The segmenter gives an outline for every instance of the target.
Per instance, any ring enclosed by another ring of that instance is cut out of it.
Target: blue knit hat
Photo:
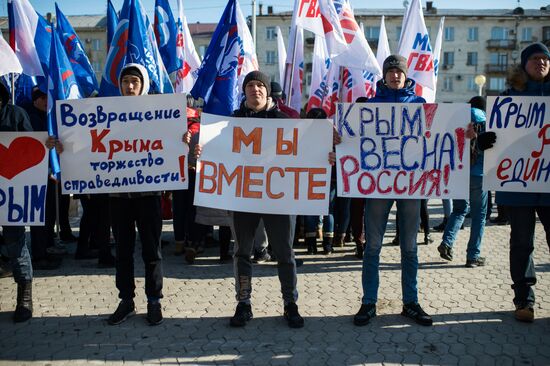
[[[528,60],[533,54],[540,53],[545,54],[550,60],[550,52],[548,48],[542,43],[538,42],[531,44],[524,49],[521,53],[521,66],[525,71],[525,67]]]

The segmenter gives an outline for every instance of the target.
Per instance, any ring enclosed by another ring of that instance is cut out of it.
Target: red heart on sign
[[[0,144],[0,175],[8,179],[11,179],[20,173],[38,164],[43,160],[45,153],[45,146],[39,141],[30,137],[18,137],[13,140],[7,149],[3,144]]]

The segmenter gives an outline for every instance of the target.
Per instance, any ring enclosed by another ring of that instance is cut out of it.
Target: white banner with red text
[[[332,125],[328,119],[266,119],[225,117],[203,113],[201,119],[200,143],[202,151],[197,167],[197,175],[195,189],[195,205],[237,211],[276,214],[323,215],[328,214],[331,169],[328,159],[328,154],[332,149]]]

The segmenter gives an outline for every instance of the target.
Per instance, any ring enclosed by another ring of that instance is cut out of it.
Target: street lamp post
[[[486,79],[485,75],[481,74],[477,75],[476,75],[474,79],[475,84],[478,86],[478,95],[481,96],[482,96],[482,89],[486,82]]]

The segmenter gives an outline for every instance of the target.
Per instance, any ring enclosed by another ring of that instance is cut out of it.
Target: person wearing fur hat
[[[510,239],[510,268],[513,285],[515,310],[514,315],[516,320],[524,322],[534,322],[534,315],[535,296],[533,288],[536,282],[535,267],[532,256],[534,245],[535,224],[537,215],[543,225],[546,235],[546,240],[550,249],[550,193],[496,192],[496,204],[508,207],[508,214],[511,226]],[[516,96],[550,96],[550,51],[543,43],[532,43],[521,52],[521,64],[513,70],[509,76],[508,81],[510,88],[503,92],[503,95]],[[493,147],[494,139],[493,139],[488,147]],[[498,142],[498,134],[495,138]]]
[[[397,203],[398,220],[397,224],[400,228],[399,242],[401,250],[402,284],[403,308],[401,314],[412,319],[418,324],[427,326],[432,325],[432,319],[422,308],[418,302],[417,278],[418,266],[417,243],[416,239],[420,221],[420,199],[365,199],[365,245],[363,255],[362,283],[363,293],[361,308],[354,317],[354,324],[358,326],[367,325],[372,318],[376,316],[376,307],[379,282],[379,266],[380,254],[389,214],[394,201]],[[415,81],[407,77],[407,60],[399,55],[389,55],[383,63],[383,79],[378,82],[376,96],[367,102],[373,103],[425,103],[425,99],[415,94]]]

